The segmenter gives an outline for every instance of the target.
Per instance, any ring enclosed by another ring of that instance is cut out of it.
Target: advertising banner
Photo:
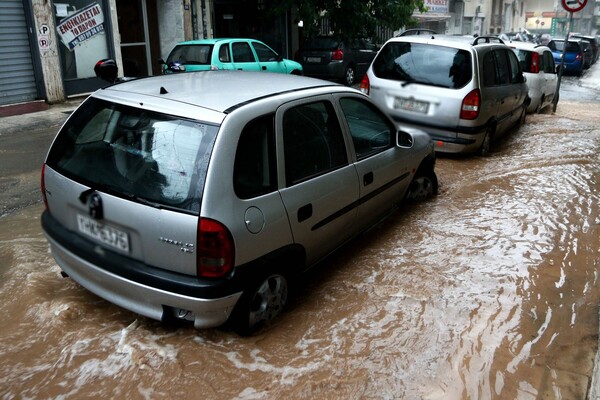
[[[92,4],[61,20],[57,27],[58,34],[62,42],[71,50],[72,50],[79,44],[99,34],[104,32],[104,18],[101,7],[97,2]]]

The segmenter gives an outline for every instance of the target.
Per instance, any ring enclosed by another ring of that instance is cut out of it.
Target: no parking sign
[[[562,5],[565,10],[569,12],[576,12],[581,10],[586,6],[587,2],[587,0],[561,0]]]

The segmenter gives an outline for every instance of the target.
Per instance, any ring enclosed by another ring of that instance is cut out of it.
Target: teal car
[[[178,72],[186,72],[216,70],[236,70],[272,72],[302,75],[302,65],[297,62],[283,58],[264,43],[255,39],[232,38],[225,39],[206,39],[181,42],[174,47],[165,62],[161,60],[163,74]]]

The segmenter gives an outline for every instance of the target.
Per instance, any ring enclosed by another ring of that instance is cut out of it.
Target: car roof
[[[177,45],[213,45],[219,42],[223,42],[244,41],[257,41],[259,40],[248,38],[214,38],[210,39],[202,39],[179,42]]]
[[[536,50],[551,50],[546,46],[537,44],[529,42],[514,41],[512,42],[506,43],[509,47],[514,48],[533,51]]]
[[[419,43],[436,45],[441,45],[468,50],[475,47],[474,44],[477,41],[481,41],[476,45],[484,45],[488,44],[499,45],[504,45],[504,42],[500,38],[489,36],[484,36],[476,37],[469,35],[456,35],[434,34],[429,35],[412,35],[400,36],[389,39],[388,42],[402,42]],[[492,40],[493,42],[487,44],[486,40]]]
[[[117,102],[139,106],[145,104],[154,108],[179,115],[178,108],[191,106],[205,108],[221,114],[225,114],[236,108],[260,99],[287,93],[325,87],[353,90],[342,85],[318,79],[295,75],[265,72],[216,70],[170,74],[131,80],[98,90],[93,96]]]

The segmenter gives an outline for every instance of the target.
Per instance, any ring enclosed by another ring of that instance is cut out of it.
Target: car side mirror
[[[398,147],[407,148],[412,148],[414,141],[413,137],[410,133],[400,130],[397,133],[396,138],[396,142]]]

